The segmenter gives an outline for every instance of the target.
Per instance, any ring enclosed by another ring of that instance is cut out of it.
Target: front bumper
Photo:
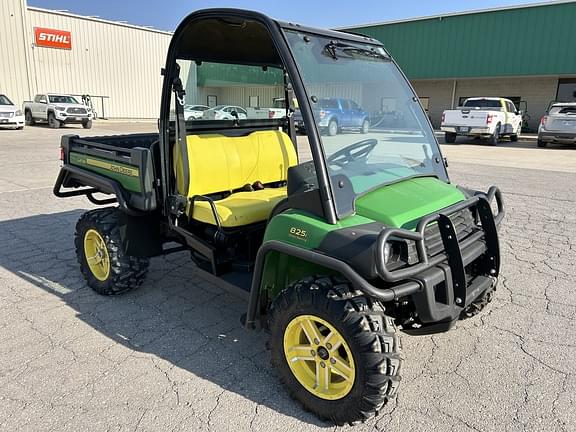
[[[541,129],[538,133],[538,139],[544,142],[572,143],[572,144],[576,143],[576,132],[561,132],[547,131]]]
[[[68,124],[80,124],[92,120],[92,113],[84,114],[69,114],[63,111],[56,111],[55,114],[56,119],[63,123]]]
[[[434,323],[436,327],[444,325],[448,329],[464,309],[485,292],[494,287],[500,270],[500,255],[497,228],[504,216],[504,209],[500,191],[492,186],[486,194],[478,194],[462,202],[425,217],[419,222],[416,231],[392,228],[388,228],[382,231],[378,239],[376,264],[379,275],[385,282],[394,283],[407,280],[418,282],[420,289],[410,295],[420,323],[424,325]],[[414,243],[418,259],[416,264],[390,271],[384,261],[386,244],[399,239]],[[464,238],[459,240],[454,224],[449,216],[464,210],[473,212],[476,224],[473,231]],[[430,256],[425,239],[425,229],[432,224],[437,224],[443,245],[443,251]],[[490,204],[495,198],[498,210],[494,216]]]
[[[0,117],[0,127],[23,127],[25,124],[25,119],[23,115],[19,116],[5,117]]]
[[[455,133],[458,135],[462,135],[466,136],[473,135],[491,135],[492,133],[489,127],[477,127],[455,126],[451,126],[441,126],[441,130],[445,132],[451,133]]]

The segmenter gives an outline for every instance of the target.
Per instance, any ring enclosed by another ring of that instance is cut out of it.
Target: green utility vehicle
[[[500,191],[492,186],[485,194],[451,184],[435,135],[413,89],[381,43],[371,38],[277,21],[258,13],[231,9],[211,9],[193,13],[178,26],[169,48],[164,75],[158,133],[103,137],[63,136],[62,145],[63,164],[53,192],[59,197],[86,195],[91,202],[105,207],[85,212],[76,225],[75,242],[80,268],[89,286],[102,295],[115,295],[140,286],[146,275],[150,257],[188,249],[197,266],[245,292],[248,304],[242,321],[247,328],[269,331],[272,362],[291,395],[318,416],[339,424],[361,422],[375,415],[399,388],[401,365],[400,346],[397,330],[414,335],[448,331],[459,318],[474,316],[492,299],[500,266],[497,228],[504,215]],[[334,135],[321,135],[319,126],[325,113],[317,103],[332,98],[344,98],[368,113],[370,125],[366,130],[350,130]],[[285,98],[285,114],[274,118],[250,118],[235,111],[242,106],[272,106],[274,98]],[[185,121],[184,106],[211,105],[202,118]],[[293,114],[299,108],[307,135],[296,138]],[[219,111],[230,114],[218,121]]]

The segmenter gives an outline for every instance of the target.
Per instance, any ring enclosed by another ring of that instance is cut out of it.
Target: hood
[[[444,182],[434,177],[417,177],[384,186],[357,199],[355,205],[357,214],[392,227],[413,229],[421,217],[440,210],[467,198],[456,186]]]
[[[14,112],[20,109],[20,108],[14,105],[0,105],[0,112]]]

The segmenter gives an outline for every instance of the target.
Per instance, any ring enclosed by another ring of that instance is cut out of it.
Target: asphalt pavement
[[[56,199],[51,191],[59,166],[59,136],[65,133],[93,135],[153,131],[156,124],[97,122],[91,131],[70,127],[58,130],[31,126],[22,131],[0,130],[0,431],[318,431],[322,430],[387,431],[576,431],[576,298],[574,294],[576,251],[576,148],[557,146],[538,150],[533,139],[491,147],[474,142],[442,146],[453,182],[482,190],[496,183],[503,191],[507,213],[501,232],[502,274],[495,301],[480,316],[461,322],[449,333],[417,337],[403,336],[404,361],[399,396],[376,418],[360,426],[337,428],[312,416],[290,399],[271,368],[266,334],[245,331],[238,320],[247,305],[195,269],[186,252],[153,259],[148,278],[140,289],[119,297],[101,297],[87,288],[79,272],[73,246],[74,225],[83,212],[94,207],[84,198]]]

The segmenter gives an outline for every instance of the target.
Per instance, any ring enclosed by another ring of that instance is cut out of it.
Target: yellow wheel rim
[[[110,261],[109,256],[105,242],[101,235],[95,229],[90,229],[85,233],[84,240],[84,251],[87,263],[90,270],[96,279],[103,281],[107,280],[110,274]]]
[[[350,348],[340,333],[328,322],[318,317],[311,315],[302,315],[293,319],[285,329],[283,342],[285,358],[295,378],[311,393],[320,398],[328,400],[336,400],[345,397],[352,389],[355,379],[355,364]]]

